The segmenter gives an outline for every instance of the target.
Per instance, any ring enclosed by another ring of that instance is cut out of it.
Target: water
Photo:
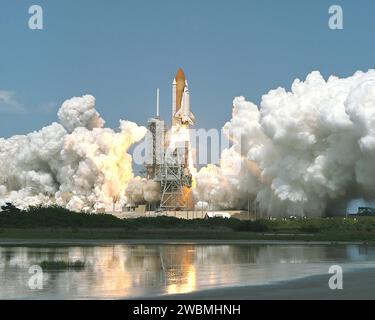
[[[310,245],[206,245],[192,244],[180,245],[164,244],[162,245],[112,245],[90,246],[0,246],[0,299],[109,299],[147,297],[190,292],[211,288],[242,285],[255,285],[319,274],[327,273],[330,265],[339,264],[344,267],[344,271],[353,268],[361,268],[375,265],[375,247],[355,245],[340,246]],[[43,271],[43,290],[31,290],[28,284],[30,277],[29,270],[30,266],[39,264],[43,261],[62,261],[70,262],[79,261],[85,262],[85,267],[81,270],[65,270]]]

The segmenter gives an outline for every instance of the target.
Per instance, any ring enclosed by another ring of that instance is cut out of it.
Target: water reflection
[[[0,298],[32,299],[47,298],[56,299],[119,298],[185,293],[213,287],[252,284],[262,284],[268,282],[327,272],[329,264],[339,264],[349,267],[371,264],[375,261],[375,248],[355,245],[346,246],[252,245],[195,245],[124,245],[72,247],[0,247]],[[51,261],[62,260],[72,262],[81,260],[85,262],[85,267],[82,271],[66,270],[44,272],[44,289],[39,291],[30,290],[27,284],[30,277],[28,270],[30,266],[39,264],[46,260]]]

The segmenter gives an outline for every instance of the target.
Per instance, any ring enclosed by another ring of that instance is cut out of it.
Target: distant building
[[[227,218],[227,219],[231,218],[231,215],[227,212],[207,212],[204,217],[205,219],[216,218]]]
[[[359,207],[357,213],[349,213],[349,216],[352,217],[375,217],[375,208],[367,207]]]
[[[371,216],[375,216],[375,208],[367,207],[359,207],[358,209],[358,213],[356,214],[360,215]]]

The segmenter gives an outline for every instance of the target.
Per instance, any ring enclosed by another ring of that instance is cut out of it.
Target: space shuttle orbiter
[[[172,109],[172,124],[174,125],[178,124],[185,125],[194,125],[195,121],[195,118],[193,114],[190,110],[190,99],[188,85],[185,75],[181,67],[177,72],[177,73],[172,85],[173,104]]]

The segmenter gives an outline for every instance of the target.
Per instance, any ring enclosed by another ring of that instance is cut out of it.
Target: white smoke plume
[[[160,183],[157,182],[152,180],[148,180],[143,190],[144,192],[144,198],[146,202],[156,202],[160,201]]]
[[[290,91],[278,87],[263,96],[259,107],[242,97],[234,98],[232,119],[224,126],[224,130],[233,145],[222,152],[219,166],[209,165],[196,173],[194,195],[200,206],[214,209],[247,208],[248,202],[258,201],[262,213],[274,216],[318,216],[343,211],[350,200],[360,198],[370,201],[375,200],[375,70],[359,72],[350,77],[342,79],[332,76],[326,82],[318,71],[310,73],[305,81],[295,80]],[[104,121],[96,110],[94,97],[87,95],[65,101],[58,113],[59,123],[54,123],[36,132],[7,139],[0,138],[0,204],[11,202],[21,208],[36,205],[58,204],[77,211],[84,210],[99,211],[110,210],[112,203],[151,202],[159,200],[160,188],[159,183],[132,176],[132,158],[128,151],[133,144],[141,140],[146,133],[146,129],[128,121],[121,121],[119,132],[104,127]]]
[[[137,176],[129,181],[126,189],[125,194],[128,200],[128,203],[134,205],[145,203],[151,203],[160,201],[160,183]]]
[[[138,176],[130,180],[125,191],[128,201],[128,203],[132,205],[136,205],[144,202],[145,201],[144,196],[144,188],[147,182],[147,180]]]
[[[122,203],[126,202],[125,190],[128,182],[133,178],[132,163],[132,157],[127,152],[131,145],[141,140],[146,133],[146,129],[128,121],[120,121],[120,131],[116,132],[108,128],[103,128],[104,121],[95,109],[95,99],[91,94],[66,100],[58,112],[60,123],[54,123],[36,132],[25,135],[14,136],[8,139],[0,138],[0,205],[6,202],[11,202],[18,207],[25,208],[31,205],[42,205],[57,204],[76,211],[86,210],[97,211],[109,210],[113,202]]]
[[[94,128],[100,128],[104,126],[105,121],[101,118],[99,114],[95,109],[95,98],[91,95],[85,95],[82,97],[74,97],[64,102],[58,112],[58,117],[61,124],[65,127],[67,131],[71,133],[76,128],[80,127],[84,127],[90,130]]]
[[[345,213],[346,204],[353,198],[364,197],[368,200],[375,200],[375,69],[367,72],[357,72],[353,76],[342,79],[332,76],[326,82],[318,71],[310,73],[304,82],[297,79],[293,83],[290,92],[282,88],[272,90],[262,97],[260,108],[240,97],[234,99],[232,119],[224,126],[224,130],[233,143],[230,149],[223,150],[219,167],[210,165],[200,170],[196,177],[197,185],[194,197],[199,201],[210,203],[217,208],[247,208],[247,202],[256,199],[263,213],[274,216],[320,216],[337,212]]]

